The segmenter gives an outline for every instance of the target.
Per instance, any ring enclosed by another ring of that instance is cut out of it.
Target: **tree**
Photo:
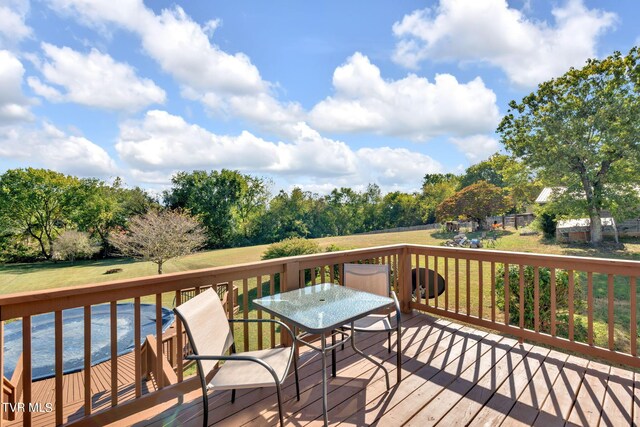
[[[440,204],[437,209],[436,214],[439,221],[462,219],[476,221],[481,228],[484,219],[489,216],[501,214],[505,212],[510,206],[509,198],[505,194],[504,190],[494,185],[488,183],[484,181],[481,181],[464,188]]]
[[[0,178],[0,221],[4,222],[6,227],[35,240],[39,246],[41,255],[47,259],[51,258],[53,250],[53,242],[63,228],[70,223],[74,212],[78,207],[78,198],[79,179],[50,170],[29,168],[27,169],[14,169],[6,171]]]
[[[450,173],[445,174],[428,174],[424,175],[421,198],[421,203],[424,205],[425,213],[422,220],[426,223],[434,223],[436,220],[436,210],[439,204],[454,194],[459,187],[460,181],[460,177]]]
[[[270,195],[268,184],[264,179],[246,175],[244,180],[241,185],[240,194],[235,209],[236,222],[239,228],[239,233],[245,242],[249,242],[257,230],[259,217],[265,213]]]
[[[100,250],[99,246],[91,242],[88,233],[81,232],[74,230],[68,230],[61,233],[55,240],[53,244],[53,259],[62,260],[68,260],[72,262],[79,258],[89,258]]]
[[[158,265],[158,274],[162,274],[163,265],[168,259],[186,255],[203,246],[206,241],[206,233],[198,221],[184,212],[167,210],[158,212],[153,210],[143,215],[134,217],[129,222],[127,231],[123,230],[119,233],[111,233],[110,243],[124,255],[153,262]]]
[[[566,187],[562,200],[567,206],[572,205],[590,217],[591,242],[596,245],[602,241],[601,215],[604,208],[620,215],[625,214],[624,209],[629,206],[638,206],[637,187],[640,182],[640,176],[637,172],[640,166],[640,50],[635,46],[625,57],[618,52],[602,60],[590,59],[582,69],[571,69],[562,76],[539,85],[537,91],[527,96],[519,103],[511,101],[509,110],[497,129],[506,147],[539,173],[544,180],[554,186]]]
[[[380,213],[383,223],[383,228],[407,227],[422,224],[425,215],[424,208],[417,195],[398,192],[392,192],[385,195],[382,200],[380,208]]]
[[[209,173],[205,171],[179,172],[171,178],[173,186],[170,191],[165,191],[163,197],[167,206],[172,209],[186,209],[200,218],[207,231],[209,244],[212,247],[229,247],[233,241],[235,228],[234,223],[234,213],[241,195],[245,177],[240,172],[223,169],[219,172],[214,170]]]
[[[105,257],[108,256],[109,242],[109,235],[115,229],[125,227],[128,220],[133,216],[146,213],[154,204],[150,196],[143,190],[137,187],[132,189],[124,188],[121,180],[116,178],[113,184],[109,185],[97,179],[82,179],[79,188],[79,202],[74,217],[74,221],[80,230],[90,233],[91,237],[101,241]]]

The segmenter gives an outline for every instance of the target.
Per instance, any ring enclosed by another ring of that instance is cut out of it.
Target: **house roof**
[[[558,221],[557,226],[558,229],[564,229],[587,228],[590,226],[590,218],[579,218],[575,219],[562,220]],[[615,225],[614,219],[610,217],[601,217],[601,223],[603,227],[610,227]]]
[[[540,204],[544,204],[550,202],[554,193],[554,191],[557,193],[564,191],[565,189],[561,187],[544,187],[538,196],[535,201],[535,203]]]

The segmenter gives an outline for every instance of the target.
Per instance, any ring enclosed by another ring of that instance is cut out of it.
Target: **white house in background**
[[[590,218],[578,218],[558,221],[556,229],[556,240],[559,242],[590,242]],[[624,237],[640,237],[640,218],[627,220],[617,224],[609,211],[603,210],[601,220],[603,237],[617,240],[617,236]],[[540,193],[535,201],[536,204],[543,205],[551,201],[554,195],[564,192],[566,188],[560,187],[545,187]]]

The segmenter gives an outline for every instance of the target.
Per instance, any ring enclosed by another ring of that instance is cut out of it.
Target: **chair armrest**
[[[212,355],[190,355],[185,358],[188,360],[196,360],[194,361],[202,360],[225,361],[247,361],[257,363],[263,367],[270,372],[277,384],[280,382],[277,375],[273,369],[268,363],[263,360],[253,356],[233,355],[222,355],[218,356]]]
[[[295,336],[291,330],[286,324],[281,321],[274,319],[228,319],[228,323],[274,323],[278,324],[286,329],[290,335],[292,340],[293,345],[295,348]]]

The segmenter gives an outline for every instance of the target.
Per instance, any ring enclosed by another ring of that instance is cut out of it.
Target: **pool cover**
[[[32,316],[32,369],[33,381],[55,376],[55,349],[54,312]],[[63,369],[65,374],[81,370],[84,366],[84,308],[63,309]],[[93,365],[109,360],[111,355],[110,336],[110,304],[92,305],[91,316],[91,364]],[[117,344],[118,356],[132,351],[134,347],[134,304],[130,303],[117,304]],[[4,373],[7,378],[11,378],[18,359],[22,352],[22,321],[19,320],[5,324]],[[146,335],[156,335],[156,306],[152,304],[141,304],[141,335],[143,343]],[[162,307],[162,328],[163,332],[174,322],[174,315],[172,311]]]

